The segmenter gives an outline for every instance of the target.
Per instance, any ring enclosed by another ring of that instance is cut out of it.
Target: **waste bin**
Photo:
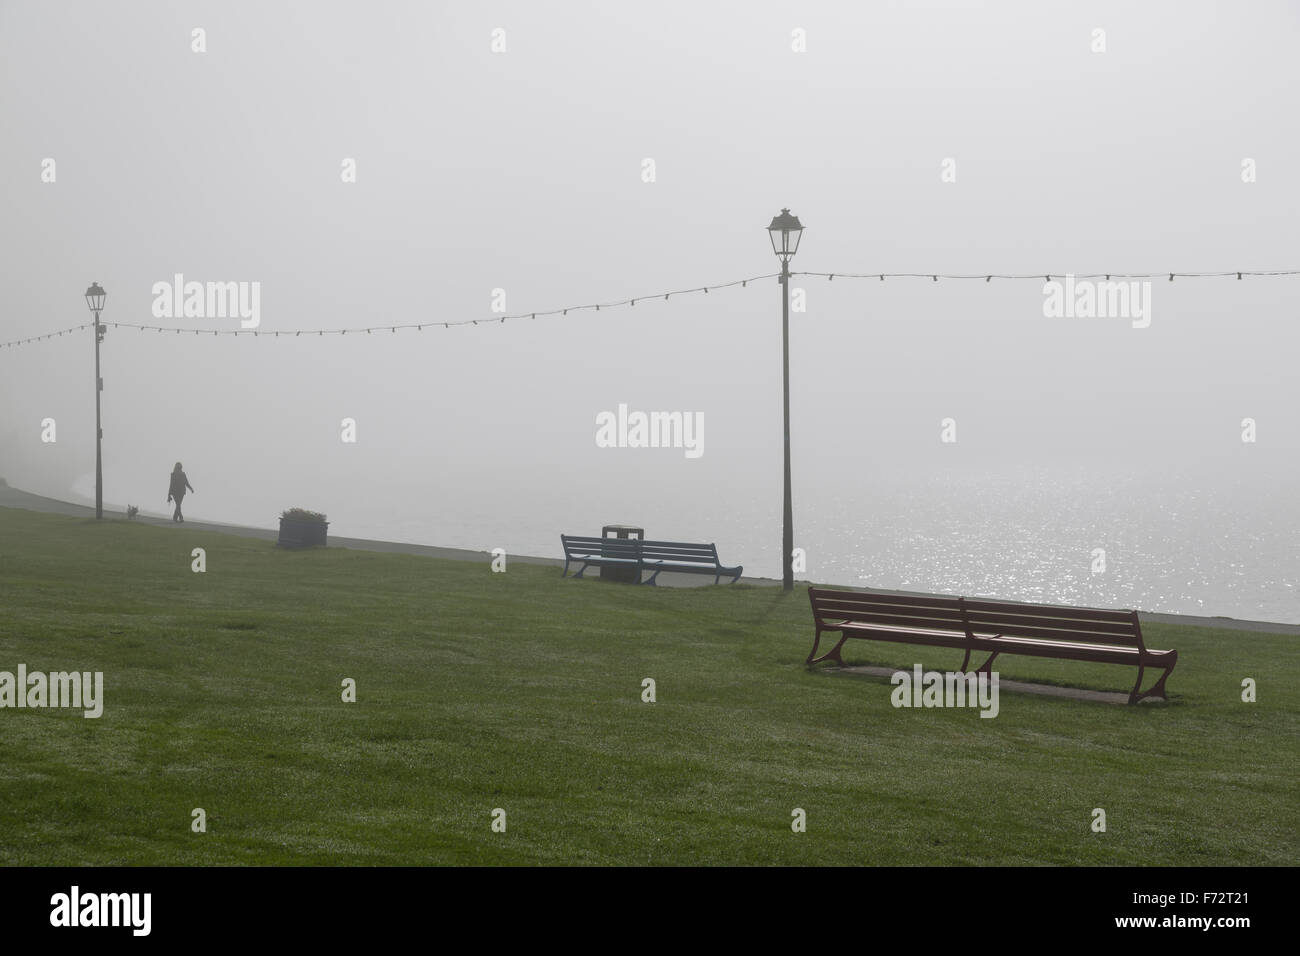
[[[626,583],[639,583],[640,575],[640,567],[611,566],[607,565],[600,568],[600,577],[605,580],[611,580]],[[602,538],[615,537],[619,539],[635,538],[644,541],[644,532],[643,528],[626,525],[607,525],[602,528]]]

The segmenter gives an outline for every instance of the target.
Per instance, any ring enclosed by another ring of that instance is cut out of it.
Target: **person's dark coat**
[[[192,492],[193,488],[189,484],[187,477],[183,471],[172,471],[170,478],[169,496],[173,498],[183,497],[187,489]]]

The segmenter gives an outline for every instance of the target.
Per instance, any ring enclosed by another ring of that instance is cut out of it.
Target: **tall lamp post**
[[[783,527],[782,553],[783,559],[783,590],[793,591],[793,542],[791,476],[789,382],[789,261],[797,251],[803,228],[797,217],[790,214],[789,208],[783,208],[778,216],[774,217],[768,229],[774,253],[781,259],[782,267],[780,282],[782,288],[783,314],[782,338],[783,346],[784,476]]]
[[[100,345],[106,331],[100,320],[100,314],[105,304],[106,292],[96,281],[86,290],[85,297],[88,305],[94,316],[95,348],[96,427],[96,519],[103,519],[102,435],[101,408],[101,393],[103,389],[103,382],[100,373]]]

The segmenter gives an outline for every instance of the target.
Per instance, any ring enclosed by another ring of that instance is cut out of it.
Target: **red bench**
[[[966,671],[972,652],[990,655],[975,671],[988,673],[999,653],[1136,666],[1137,678],[1129,697],[1130,705],[1150,696],[1167,700],[1165,684],[1177,661],[1177,650],[1156,650],[1146,647],[1136,611],[1037,605],[943,596],[905,596],[812,587],[808,588],[816,630],[813,648],[805,662],[810,665],[831,659],[843,666],[840,650],[848,639],[857,638],[949,648],[965,651],[960,671]],[[817,656],[822,633],[837,630],[841,638],[829,652]],[[1146,692],[1140,691],[1147,668],[1164,670],[1158,680]]]

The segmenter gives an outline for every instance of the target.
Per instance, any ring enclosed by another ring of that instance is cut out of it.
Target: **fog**
[[[762,527],[777,548],[781,489],[781,288],[773,278],[664,300],[661,293],[777,272],[765,226],[785,206],[807,227],[791,269],[838,275],[793,277],[807,308],[791,315],[791,390],[796,522],[817,522],[835,490],[956,470],[1015,475],[1022,469],[1108,470],[1182,490],[1209,484],[1292,521],[1300,450],[1296,364],[1300,277],[1161,278],[1151,281],[1149,327],[1121,318],[1045,318],[1043,280],[846,279],[842,273],[1105,273],[1299,269],[1300,139],[1294,120],[1300,16],[1291,4],[1135,3],[470,3],[5,3],[0,4],[0,255],[6,298],[0,341],[87,323],[84,289],[96,280],[108,291],[103,321],[184,328],[184,334],[109,328],[103,347],[105,500],[162,512],[170,466],[182,460],[196,489],[186,514],[268,526],[292,505],[328,512],[337,532],[486,548],[505,540],[525,548],[617,520],[655,520],[653,531],[705,539],[726,520]],[[0,352],[0,475],[17,487],[62,498],[94,488],[93,336],[83,331]],[[191,281],[260,282],[260,335],[194,335],[192,329],[236,331],[239,319],[154,318],[154,285],[179,273]],[[705,452],[596,447],[596,415],[619,407],[702,414]],[[492,296],[501,289],[509,315],[646,295],[636,306],[500,322]],[[371,335],[274,337],[274,331],[369,328]],[[479,325],[388,332],[390,326],[470,320]],[[955,420],[957,442],[939,441],[944,418]],[[356,420],[356,443],[341,441],[342,419]],[[206,53],[192,52],[192,29],[206,30]],[[57,442],[41,441],[45,418],[57,421]],[[1243,418],[1256,422],[1257,441],[1242,442]],[[1094,27],[1105,29],[1106,52],[1092,52]],[[806,30],[806,53],[792,50],[793,30]],[[356,182],[341,181],[344,160],[356,160]],[[56,160],[57,180],[42,182],[44,159]],[[1254,160],[1258,180],[1243,183],[1243,159]]]

